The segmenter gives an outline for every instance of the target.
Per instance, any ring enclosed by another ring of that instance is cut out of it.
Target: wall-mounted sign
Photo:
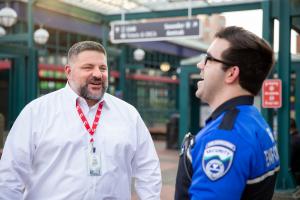
[[[262,91],[262,107],[265,108],[280,108],[282,105],[282,96],[281,98],[282,92],[282,84],[280,79],[268,79],[264,81]]]
[[[201,29],[202,31],[200,20],[196,18],[186,19],[179,19],[161,19],[158,21],[152,21],[130,22],[113,22],[111,25],[111,39],[112,43],[126,43],[133,42],[154,41],[169,40],[173,39],[182,38],[199,38],[201,35]]]

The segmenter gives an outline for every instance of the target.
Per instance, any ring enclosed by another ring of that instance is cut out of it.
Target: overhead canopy
[[[106,15],[111,15],[123,13],[123,12],[127,13],[148,12],[158,11],[171,10],[184,9],[184,8],[188,9],[191,4],[191,8],[205,7],[219,5],[224,5],[237,4],[261,1],[262,0],[59,0],[62,2],[75,6],[96,12]]]

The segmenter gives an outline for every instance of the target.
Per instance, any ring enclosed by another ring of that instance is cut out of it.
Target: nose
[[[201,69],[199,70],[204,69],[205,64],[203,63],[205,62],[200,61],[202,62],[197,63],[197,68]]]
[[[102,78],[102,74],[101,70],[97,67],[95,67],[93,71],[93,76],[98,78]]]

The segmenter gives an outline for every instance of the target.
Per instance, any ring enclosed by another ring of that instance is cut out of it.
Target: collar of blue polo
[[[238,106],[243,105],[253,105],[254,101],[254,96],[246,95],[248,96],[240,96],[230,99],[222,104],[218,107],[215,110],[206,121],[206,123],[211,122],[209,121],[214,120],[220,115],[224,112],[232,109]]]

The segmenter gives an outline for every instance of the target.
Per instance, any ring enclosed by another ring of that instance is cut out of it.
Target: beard
[[[99,79],[95,77],[91,77],[93,78],[88,79],[85,85],[79,88],[79,92],[80,96],[84,98],[85,99],[90,100],[94,100],[98,101],[101,100],[104,95],[104,94],[107,90],[108,86],[108,80],[105,80],[104,82]],[[93,94],[90,90],[89,92],[88,84],[90,84],[101,85],[101,89],[98,94]]]

